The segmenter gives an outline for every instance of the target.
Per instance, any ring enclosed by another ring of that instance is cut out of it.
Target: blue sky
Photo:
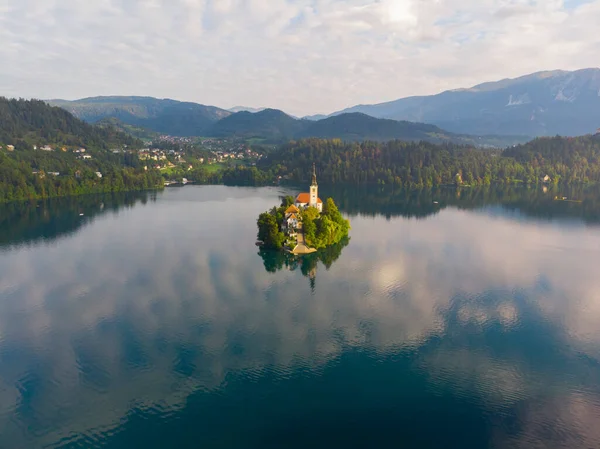
[[[354,104],[387,101],[406,96],[428,94],[543,70],[600,67],[600,0],[143,0],[0,0],[0,85],[4,96],[71,99],[99,95],[145,95],[174,98],[225,107],[240,105],[279,108],[296,115],[331,112]]]

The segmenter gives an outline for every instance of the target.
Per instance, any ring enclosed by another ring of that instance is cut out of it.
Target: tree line
[[[449,144],[438,145],[425,142],[392,141],[384,143],[371,142],[345,143],[337,139],[330,140],[312,139],[290,142],[261,163],[261,169],[270,173],[272,178],[280,177],[292,182],[307,182],[312,163],[317,161],[320,181],[332,184],[340,183],[394,185],[409,187],[430,187],[442,185],[480,185],[522,183],[530,184],[544,182],[558,184],[595,183],[600,181],[600,135],[569,138],[538,138],[528,143],[503,150],[482,150],[459,145]]]
[[[96,127],[79,120],[63,109],[52,107],[40,100],[10,100],[0,97],[0,202],[57,197],[79,194],[151,189],[164,186],[160,171],[143,168],[137,153],[128,151],[141,145],[140,141],[110,127]],[[80,159],[81,153],[74,153],[73,149],[83,148],[90,159]],[[54,151],[41,151],[43,145],[50,145]],[[112,153],[113,145],[120,151]]]

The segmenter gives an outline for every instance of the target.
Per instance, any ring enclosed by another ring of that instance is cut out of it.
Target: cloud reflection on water
[[[600,315],[600,282],[595,261],[600,253],[600,230],[592,228],[567,229],[557,223],[519,222],[496,215],[448,209],[426,220],[354,217],[350,244],[328,271],[319,266],[315,295],[299,272],[267,273],[256,251],[254,217],[277,199],[277,190],[235,190],[233,196],[223,187],[168,192],[151,207],[134,207],[114,216],[102,216],[86,228],[55,245],[40,245],[0,253],[0,432],[7,441],[52,443],[77,433],[101,433],[118,424],[133,406],[177,411],[193,392],[226,389],[228,374],[244,370],[258,376],[267,367],[276,367],[283,376],[299,365],[316,373],[351,347],[388,355],[413,350],[417,355],[413,366],[434,383],[452,385],[454,391],[476,391],[490,410],[502,410],[547,393],[572,405],[573,411],[559,415],[565,426],[579,429],[581,442],[600,441],[579,415],[597,415],[600,392],[594,387],[584,396],[572,392],[580,386],[576,377],[564,380],[565,368],[543,370],[528,360],[527,347],[513,347],[503,353],[484,343],[497,332],[508,337],[536,320],[547,334],[541,341],[555,346],[549,350],[566,351],[558,357],[571,361],[578,352],[598,362],[600,335],[595,329]],[[539,433],[540,420],[548,418],[525,407],[523,436]],[[39,429],[35,437],[22,429],[27,427]],[[514,436],[497,433],[500,442]]]

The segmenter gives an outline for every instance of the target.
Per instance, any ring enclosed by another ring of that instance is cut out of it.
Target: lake
[[[0,206],[0,448],[447,448],[598,448],[600,443],[600,192],[592,190],[492,189],[442,189],[411,192],[361,188],[320,188],[321,197],[332,195],[353,226],[349,240],[318,254],[296,259],[277,253],[261,253],[256,246],[256,216],[296,190],[283,188],[248,188],[187,186],[154,193],[68,198],[31,204],[13,203]]]

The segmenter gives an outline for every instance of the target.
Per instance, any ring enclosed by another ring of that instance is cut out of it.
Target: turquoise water
[[[39,203],[0,205],[0,448],[72,447],[133,448],[447,448],[600,448],[600,208],[596,192],[568,191],[568,198],[583,198],[582,204],[552,201],[557,192],[447,190],[411,192],[320,187],[322,198],[332,194],[352,222],[350,240],[326,252],[299,260],[257,250],[255,218],[290,191],[280,188],[184,187],[157,193],[103,197],[91,196]]]

